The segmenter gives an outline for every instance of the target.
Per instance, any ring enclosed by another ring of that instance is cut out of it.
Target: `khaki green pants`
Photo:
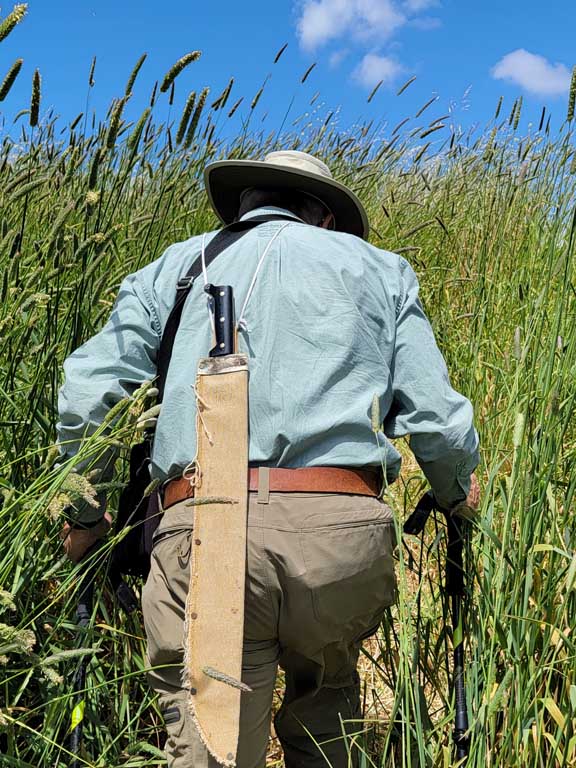
[[[260,768],[264,766],[270,730],[272,700],[278,664],[285,670],[286,688],[283,703],[275,718],[275,727],[284,751],[286,768],[354,767],[358,765],[360,736],[362,729],[357,662],[361,641],[376,631],[384,609],[395,600],[395,582],[392,552],[396,541],[390,508],[375,498],[347,495],[250,492],[243,668],[242,679],[253,691],[243,694],[237,768]],[[169,768],[216,768],[216,763],[207,753],[187,711],[187,695],[181,684],[185,600],[188,590],[194,508],[183,502],[168,508],[156,532],[151,567],[142,597],[150,667],[149,681],[158,694],[168,733],[166,749]]]

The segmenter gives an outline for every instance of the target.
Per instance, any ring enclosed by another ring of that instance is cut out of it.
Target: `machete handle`
[[[130,614],[137,608],[139,604],[136,595],[133,590],[122,577],[120,573],[115,569],[110,569],[108,577],[111,586],[116,600],[125,613]]]
[[[98,552],[102,545],[102,540],[98,540],[88,548],[79,562],[82,567],[79,584],[79,594],[77,608],[77,614],[79,625],[85,627],[89,621],[92,607],[94,588],[94,581],[98,563],[97,559],[92,557]]]
[[[91,616],[95,577],[99,563],[95,557],[91,562],[91,558],[103,547],[104,540],[98,540],[86,551],[79,564],[86,565],[80,579],[80,586],[77,610],[77,614],[79,625],[84,627],[88,625]],[[104,574],[120,607],[128,614],[132,613],[138,606],[138,599],[134,591],[126,582],[119,571],[113,565],[104,570]]]
[[[235,350],[234,317],[234,307],[233,290],[231,286],[207,284],[204,289],[210,298],[210,302],[214,320],[214,330],[216,345],[210,350],[209,357],[217,357],[233,354]]]
[[[464,595],[463,549],[467,523],[464,519],[453,516],[447,515],[447,548],[446,571],[446,591],[448,595]]]
[[[453,740],[456,759],[463,768],[468,760],[470,742],[465,685],[464,684],[464,651],[461,609],[461,605],[465,584],[464,580],[463,557],[464,538],[467,532],[467,522],[462,518],[438,507],[432,492],[428,491],[422,496],[415,509],[404,525],[404,533],[416,535],[422,532],[430,515],[435,509],[439,509],[445,515],[447,527],[447,542],[445,584],[445,591],[452,599],[452,612],[454,636],[458,627],[460,631],[460,640],[455,642],[453,683],[455,699],[455,726],[453,732]]]
[[[421,498],[413,512],[405,522],[403,529],[404,533],[411,535],[419,535],[423,530],[430,515],[437,506],[432,491],[427,491]]]

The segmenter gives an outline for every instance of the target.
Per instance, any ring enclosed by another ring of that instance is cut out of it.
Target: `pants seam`
[[[264,513],[267,506],[259,504],[257,506],[259,512],[260,546],[260,551],[262,562],[263,575],[267,598],[274,615],[274,626],[278,635],[279,615],[279,611],[273,598],[272,589],[272,585],[270,580],[269,569],[270,565],[268,559],[265,544],[265,531],[263,523]]]

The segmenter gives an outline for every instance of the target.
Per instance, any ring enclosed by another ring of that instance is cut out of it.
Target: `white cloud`
[[[382,80],[384,85],[388,85],[393,82],[398,75],[403,71],[403,67],[395,60],[391,58],[371,53],[366,55],[353,73],[353,78],[362,85],[368,88],[373,88]]]
[[[429,31],[437,29],[441,27],[442,23],[440,19],[436,17],[428,16],[420,16],[422,17],[417,17],[410,21],[410,25],[420,30],[425,31]]]
[[[348,54],[348,49],[340,49],[331,54],[329,60],[329,64],[331,68],[337,68],[342,62]]]
[[[423,29],[434,29],[440,24],[439,20],[426,15],[427,10],[441,5],[441,0],[294,0],[298,6],[297,33],[301,47],[310,53],[329,43],[334,43],[329,63],[332,68],[337,67],[354,44],[368,52],[352,73],[353,80],[366,87],[372,88],[382,80],[384,84],[390,84],[404,69],[397,59],[381,54],[384,44],[392,51],[395,44],[394,39],[400,29],[409,25]],[[347,46],[346,51],[342,50],[342,46]]]
[[[346,35],[363,40],[377,39],[381,41],[388,38],[407,22],[407,17],[394,0],[304,0],[301,15],[297,24],[298,35],[302,46],[308,50],[313,50],[330,41]],[[409,0],[414,3],[420,0]]]
[[[568,92],[570,86],[571,74],[569,69],[561,63],[552,64],[543,56],[531,53],[523,49],[518,49],[503,57],[492,69],[491,73],[494,78],[508,81],[519,86],[525,90],[536,95],[545,96],[561,95]]]
[[[403,5],[407,12],[413,13],[417,13],[432,7],[436,7],[440,5],[439,0],[404,0]]]

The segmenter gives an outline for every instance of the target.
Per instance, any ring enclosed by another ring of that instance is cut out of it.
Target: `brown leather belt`
[[[347,494],[379,497],[382,487],[382,478],[380,470],[348,469],[333,467],[306,467],[293,469],[287,468],[269,468],[269,492],[312,492],[334,494]],[[166,483],[163,494],[163,508],[166,509],[179,502],[194,496],[194,488],[186,478],[179,478]],[[259,467],[249,468],[249,491],[258,491]]]

